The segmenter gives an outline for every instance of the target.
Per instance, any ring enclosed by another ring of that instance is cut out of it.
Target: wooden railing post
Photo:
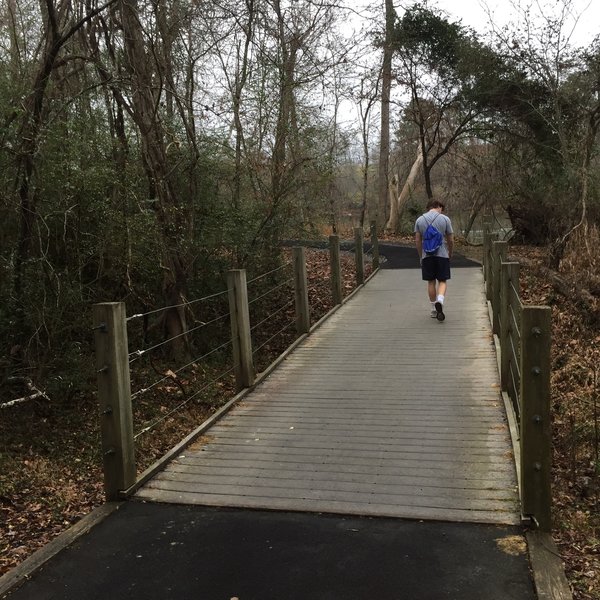
[[[523,514],[533,517],[542,531],[551,531],[551,435],[550,412],[550,381],[551,359],[550,355],[551,337],[551,308],[546,306],[526,306],[522,310],[521,341],[521,384],[520,388],[521,402],[521,480]]]
[[[512,330],[511,321],[510,301],[511,297],[511,282],[518,291],[519,287],[519,277],[520,267],[519,263],[509,262],[501,262],[500,308],[500,331],[499,335],[500,345],[500,367],[501,389],[506,392],[509,388],[509,361],[510,353],[509,349],[510,341],[510,335]]]
[[[233,352],[236,386],[239,390],[253,385],[255,376],[253,360],[251,334],[247,289],[245,270],[230,270],[227,274]]]
[[[492,266],[493,264],[493,260],[492,243],[498,239],[498,233],[493,233],[488,230],[484,232],[484,254],[483,258],[484,264],[484,274],[486,290],[486,296],[487,300],[492,301],[493,270]]]
[[[482,227],[483,233],[490,233],[492,229],[492,225],[493,221],[492,217],[489,215],[483,215],[482,220]]]
[[[308,293],[306,266],[305,247],[294,247],[293,252],[295,291],[295,300],[296,322],[297,331],[299,335],[310,332],[310,309]]]
[[[343,299],[341,270],[339,237],[336,235],[331,235],[329,238],[330,262],[331,274],[331,284],[333,300],[334,305],[341,304]]]
[[[108,501],[117,500],[120,492],[132,486],[136,480],[136,471],[133,429],[128,348],[125,304],[121,303],[102,303],[93,305],[93,325],[95,340],[99,406],[100,414],[105,496]]]
[[[364,284],[364,266],[363,243],[363,231],[361,227],[355,227],[354,230],[355,252],[356,272],[356,282],[357,286]]]
[[[487,216],[483,218],[482,228],[483,226],[483,255],[482,257],[483,267],[484,280],[487,284],[489,278],[489,254],[491,243],[491,220]],[[487,285],[486,286],[486,292],[487,290]],[[489,301],[489,295],[488,298]]]
[[[370,226],[370,231],[372,250],[372,265],[373,269],[379,268],[380,259],[379,256],[379,249],[377,233],[377,225],[376,221],[371,221]]]
[[[492,304],[493,322],[493,333],[499,336],[500,330],[500,299],[501,277],[501,265],[506,257],[507,241],[492,241],[492,256],[491,267],[492,271],[491,275],[492,283],[492,296],[491,300]]]

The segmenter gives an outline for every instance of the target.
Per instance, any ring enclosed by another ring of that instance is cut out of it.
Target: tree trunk
[[[390,137],[390,101],[392,77],[392,61],[393,49],[392,45],[395,13],[392,0],[385,0],[385,18],[386,22],[385,29],[384,54],[382,68],[381,124],[379,158],[378,189],[378,203],[377,218],[378,224],[383,224],[386,218],[387,210]]]
[[[588,120],[584,151],[583,161],[581,169],[581,216],[579,222],[566,233],[560,241],[554,245],[561,249],[560,256],[555,256],[556,269],[559,266],[564,254],[569,239],[576,230],[582,228],[583,230],[583,238],[587,251],[591,256],[591,249],[588,237],[589,225],[587,211],[589,191],[590,168],[592,155],[592,150],[597,136],[598,128],[600,124],[600,106],[597,106],[591,113]]]
[[[396,232],[398,229],[398,188],[398,179],[395,173],[390,180],[388,188],[390,211],[388,220],[385,226],[385,232]]]
[[[391,207],[390,218],[386,226],[386,230],[391,231],[398,232],[401,218],[406,204],[414,188],[415,182],[423,163],[423,156],[420,145],[417,151],[417,155],[402,189],[399,195],[397,193],[397,182],[395,188],[390,187],[390,197]]]
[[[174,97],[175,91],[173,65],[172,59],[175,27],[174,28],[171,21],[177,21],[177,16],[173,17],[168,13],[176,10],[177,3],[156,1],[154,4],[157,28],[160,40],[158,44],[158,51],[154,54],[156,58],[160,72],[161,79],[164,83],[166,117],[170,123],[174,115]]]
[[[17,22],[18,18],[17,11],[17,4],[16,0],[8,0],[7,5],[7,23],[10,41],[10,74],[16,81],[18,76],[21,71],[21,52],[19,44],[19,34],[17,31]]]
[[[122,243],[123,262],[124,266],[123,273],[126,289],[132,290],[130,267],[131,261],[131,242],[129,226],[129,215],[127,190],[127,168],[129,156],[129,142],[126,128],[125,117],[126,104],[121,92],[115,84],[115,73],[117,79],[121,80],[123,74],[119,72],[119,66],[114,59],[115,55],[114,47],[111,38],[111,29],[106,20],[102,20],[101,31],[104,35],[104,40],[110,50],[108,54],[112,59],[111,72],[108,66],[101,62],[101,54],[99,41],[97,36],[98,30],[94,27],[88,27],[86,41],[90,48],[90,55],[93,56],[98,76],[103,85],[105,107],[112,143],[112,156],[114,164],[115,176],[112,187],[113,210],[119,211],[124,225]]]
[[[365,134],[363,136],[363,142],[364,160],[362,172],[361,210],[360,221],[360,226],[364,229],[365,215],[366,215],[368,191],[368,181],[370,158],[369,160],[368,139]]]
[[[37,212],[36,192],[33,180],[35,161],[43,119],[44,101],[49,79],[62,44],[57,27],[54,3],[48,2],[47,7],[51,14],[44,19],[47,29],[44,48],[34,80],[31,92],[23,104],[24,114],[19,133],[19,139],[23,141],[18,156],[16,190],[19,198],[20,208],[20,230],[16,253],[14,283],[15,297],[20,298],[22,291],[24,266],[30,256]]]
[[[165,131],[159,108],[161,90],[156,90],[154,75],[155,66],[151,54],[146,52],[137,0],[120,0],[119,7],[123,29],[126,64],[132,87],[132,110],[134,120],[139,130],[142,156],[150,182],[150,187],[155,193],[154,207],[161,237],[163,278],[163,293],[166,304],[173,307],[166,312],[165,318],[166,334],[170,339],[187,332],[185,312],[179,305],[184,304],[184,295],[187,282],[188,262],[182,250],[181,232],[186,230],[186,212],[177,199],[170,177],[165,138]],[[183,353],[186,341],[180,336],[173,344],[175,354]]]
[[[484,200],[480,198],[473,203],[469,216],[467,224],[465,228],[464,235],[465,240],[467,239],[478,215],[484,205]]]
[[[279,0],[275,0],[274,4],[278,21],[279,41],[281,53],[281,62],[279,66],[280,87],[279,92],[279,103],[271,170],[271,183],[273,199],[273,204],[277,203],[282,193],[287,151],[290,111],[290,101],[293,95],[291,88],[292,83],[288,78],[293,72],[293,65],[289,65],[294,58],[291,54],[286,37],[283,14],[282,14]]]
[[[298,129],[295,106],[295,73],[302,35],[294,31],[289,33],[284,13],[282,11],[280,0],[274,0],[273,5],[277,19],[277,42],[280,54],[279,63],[277,67],[279,77],[278,98],[272,100],[278,103],[272,155],[270,169],[270,196],[267,211],[258,228],[241,263],[246,261],[252,248],[261,237],[269,250],[274,251],[279,242],[279,233],[275,221],[279,207],[290,192],[292,174],[298,159]]]
[[[379,96],[379,87],[381,80],[381,71],[377,78],[374,88],[370,88],[368,78],[364,76],[361,80],[359,103],[359,109],[361,121],[361,132],[363,155],[361,204],[360,227],[364,228],[366,218],[368,194],[368,182],[370,162],[369,144],[370,118],[371,110]],[[375,218],[377,213],[376,207],[373,211]],[[366,99],[366,105],[362,104]]]
[[[238,55],[238,61],[241,60],[241,65],[239,65],[235,76],[235,81],[233,93],[233,112],[235,131],[235,166],[234,179],[233,202],[235,208],[238,209],[241,197],[241,183],[242,153],[244,145],[244,134],[241,116],[241,104],[242,94],[248,77],[250,56],[250,47],[253,37],[255,11],[254,4],[254,0],[246,0],[246,6],[248,13],[247,21],[244,30],[245,36],[243,52],[241,58]]]
[[[422,156],[421,161],[425,187],[426,193],[428,199],[433,199],[433,190],[431,180],[431,166],[429,163],[429,159],[425,145],[425,141],[423,137],[422,152]]]

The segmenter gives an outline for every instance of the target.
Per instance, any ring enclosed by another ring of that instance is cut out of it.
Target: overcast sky
[[[584,46],[590,43],[600,32],[600,0],[571,0],[573,17],[570,21],[570,26],[574,28],[574,35],[572,39],[574,44]],[[463,24],[469,26],[482,33],[489,29],[489,18],[482,2],[478,0],[433,0],[430,5],[435,5],[457,19],[462,20]],[[518,19],[518,12],[512,4],[519,4],[510,0],[487,0],[486,4],[494,18],[494,24],[498,27]],[[537,10],[538,5],[545,4],[545,2],[521,1],[522,6],[531,5],[533,11]],[[561,5],[560,0],[556,2],[551,0],[548,4]],[[398,11],[401,15],[400,3],[395,2]],[[580,19],[576,22],[577,15]]]
[[[471,27],[482,35],[490,29],[490,14],[493,18],[494,28],[499,29],[504,25],[511,23],[518,23],[520,13],[514,5],[519,5],[519,0],[439,0],[429,0],[429,5],[440,9],[447,13],[451,21],[461,20],[463,25]],[[600,0],[571,0],[572,16],[569,22],[569,28],[565,29],[565,33],[570,33],[572,28],[571,46],[588,46],[596,36],[600,35]],[[348,4],[358,11],[348,21],[348,26],[354,29],[359,29],[365,22],[357,15],[361,8],[367,6],[376,7],[378,2],[383,10],[385,0],[348,0]],[[346,124],[358,122],[357,108],[349,102],[342,102],[341,117]],[[562,6],[565,0],[520,0],[521,6],[531,6],[534,15],[539,5],[546,4],[557,6]],[[394,0],[394,5],[399,16],[403,13],[402,7],[412,5],[414,0]],[[377,120],[377,115],[373,114],[373,125]]]

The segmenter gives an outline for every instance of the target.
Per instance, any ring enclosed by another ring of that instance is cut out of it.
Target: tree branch
[[[36,387],[33,384],[30,379],[23,379],[15,377],[9,377],[7,381],[17,381],[21,380],[25,382],[26,387],[33,393],[29,395],[14,399],[0,404],[0,409],[9,408],[22,403],[41,397],[50,402],[50,398],[46,394],[46,393],[40,390]]]

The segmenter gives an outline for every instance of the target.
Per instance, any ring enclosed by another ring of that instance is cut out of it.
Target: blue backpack
[[[433,226],[433,224],[439,215],[439,213],[427,226],[423,235],[423,239],[422,244],[423,250],[428,257],[436,254],[438,249],[441,247],[443,241],[443,237],[441,232]]]

